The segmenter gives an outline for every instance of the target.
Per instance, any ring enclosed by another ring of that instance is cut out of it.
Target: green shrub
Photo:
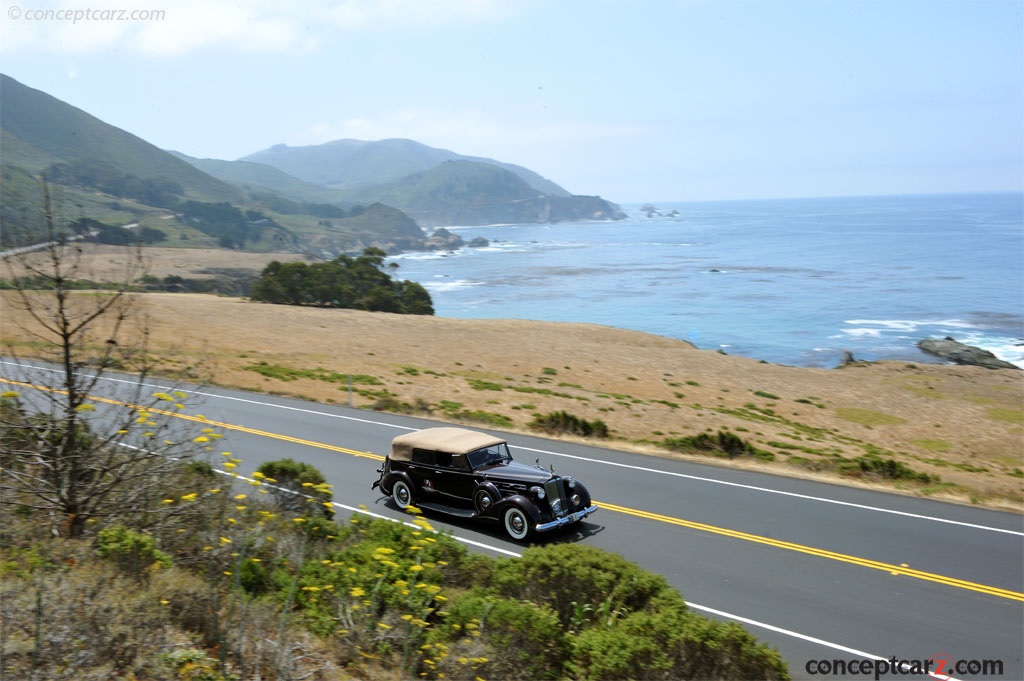
[[[777,651],[761,644],[738,624],[709,620],[687,611],[682,600],[673,603],[665,602],[656,610],[632,613],[615,626],[589,629],[574,639],[572,662],[569,666],[573,677],[595,681],[617,681],[621,679],[636,679],[672,681],[676,679],[790,679],[785,665]]]
[[[504,386],[498,383],[487,381],[480,379],[467,379],[472,389],[477,390],[481,390],[500,391],[504,390]]]
[[[869,452],[868,454],[841,462],[837,468],[840,474],[850,476],[862,476],[877,477],[892,480],[903,480],[928,484],[941,481],[940,476],[915,471],[904,464],[891,458],[883,458],[875,452]]]
[[[565,628],[579,628],[581,613],[590,613],[586,619],[601,619],[602,612],[609,617],[614,611],[627,612],[646,608],[655,596],[670,588],[662,576],[646,571],[622,556],[589,546],[577,544],[558,544],[544,547],[532,547],[524,551],[522,558],[503,561],[495,567],[493,585],[501,595],[550,605]]]
[[[443,622],[428,640],[435,643],[455,642],[455,655],[449,655],[446,676],[458,678],[467,666],[472,666],[475,677],[531,681],[535,679],[560,679],[562,666],[569,653],[568,637],[554,612],[543,604],[470,592],[456,598],[448,609]],[[467,655],[482,644],[486,646],[485,654],[477,652],[471,659]]]
[[[713,435],[706,433],[680,438],[667,438],[662,441],[662,445],[668,449],[686,453],[706,453],[721,457],[733,459],[741,456],[750,456],[760,458],[766,458],[771,453],[761,452],[752,445],[735,434],[720,430]]]
[[[333,518],[333,510],[329,505],[334,496],[321,471],[314,466],[305,462],[297,462],[289,458],[262,463],[257,469],[258,476],[270,483],[270,492],[276,502],[283,510],[303,515],[320,515],[327,518]]]
[[[101,558],[110,559],[124,572],[140,580],[154,565],[166,568],[171,566],[170,556],[156,548],[156,542],[152,536],[123,526],[112,526],[99,532],[96,542],[97,553]]]
[[[561,410],[542,415],[537,415],[526,425],[532,430],[555,434],[569,434],[587,437],[605,438],[609,437],[609,431],[607,425],[601,420],[588,421]]]

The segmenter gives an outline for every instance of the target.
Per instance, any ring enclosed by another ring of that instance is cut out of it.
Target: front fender
[[[580,482],[576,479],[575,483],[575,487],[571,492],[580,495],[581,502],[578,508],[589,508],[592,504],[592,499],[588,489]]]

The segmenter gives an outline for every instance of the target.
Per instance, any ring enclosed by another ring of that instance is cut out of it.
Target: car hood
[[[491,480],[502,479],[525,483],[541,484],[550,480],[553,476],[550,472],[539,468],[514,461],[490,465],[483,469],[484,477]]]

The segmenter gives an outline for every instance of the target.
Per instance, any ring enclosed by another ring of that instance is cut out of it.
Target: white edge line
[[[725,618],[799,639],[804,641],[861,657],[878,661],[884,661],[888,659],[884,657],[803,634],[741,616],[687,601],[686,604],[693,609],[712,614]],[[954,677],[937,674],[929,671],[927,676],[944,681],[960,681]],[[897,673],[905,673],[901,671]]]
[[[607,461],[516,445],[516,449],[593,463],[682,478],[813,501],[935,522],[1024,537],[1024,532],[889,509],[773,489],[646,467]],[[183,391],[201,396],[247,403],[328,417],[341,419],[411,431],[415,428],[355,417],[284,405],[279,405],[257,400],[192,390]],[[131,383],[131,381],[104,376],[103,379],[115,382]],[[47,367],[36,367],[32,368],[57,371]],[[4,364],[15,364],[7,361],[0,360]],[[165,386],[153,385],[155,387],[169,389]]]

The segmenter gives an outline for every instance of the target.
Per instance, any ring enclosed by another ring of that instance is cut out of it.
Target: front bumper
[[[596,504],[592,506],[562,517],[556,519],[550,522],[538,524],[534,529],[538,532],[542,532],[554,529],[579,521],[593,513],[599,508]]]

